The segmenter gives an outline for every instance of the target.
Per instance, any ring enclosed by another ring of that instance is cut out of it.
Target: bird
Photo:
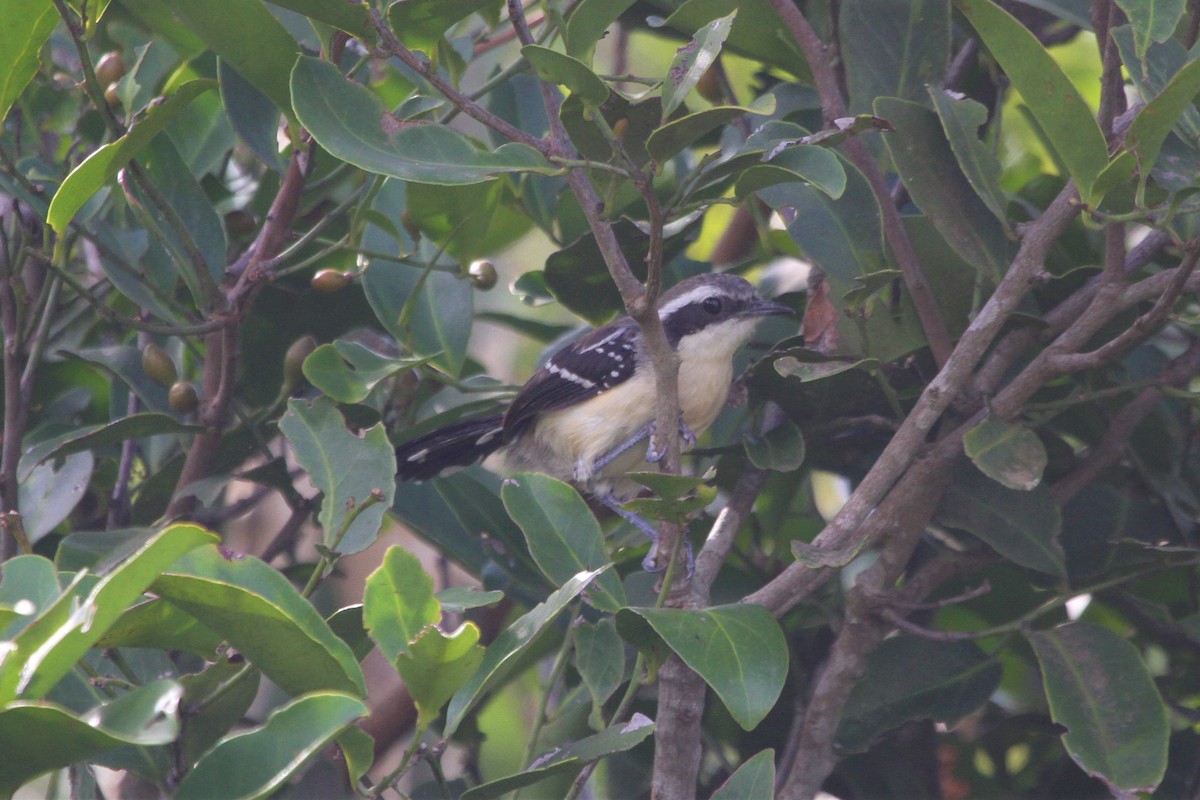
[[[423,481],[459,470],[501,450],[500,471],[507,474],[526,471],[543,473],[576,485],[655,539],[657,531],[639,516],[621,507],[640,487],[625,475],[630,472],[655,470],[662,456],[654,447],[657,390],[655,375],[639,324],[630,317],[622,317],[588,333],[554,353],[519,390],[505,413],[460,421],[401,443],[396,448],[398,481]],[[763,299],[753,284],[738,275],[708,272],[683,280],[660,295],[655,305],[667,339],[679,358],[678,388],[681,443],[689,449],[725,406],[733,380],[733,358],[765,316],[794,313],[790,307]]]

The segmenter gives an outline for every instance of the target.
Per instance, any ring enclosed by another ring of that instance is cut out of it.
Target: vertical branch
[[[941,367],[949,359],[953,344],[930,285],[927,280],[889,192],[882,172],[867,148],[859,139],[850,136],[843,145],[848,158],[862,173],[867,180],[880,208],[886,240],[902,273],[935,361]],[[799,45],[811,69],[822,104],[827,125],[848,113],[830,56],[830,48],[824,43],[792,0],[769,0],[789,32]]]

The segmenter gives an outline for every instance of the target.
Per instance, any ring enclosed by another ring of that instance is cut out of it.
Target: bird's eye
[[[702,303],[703,310],[712,316],[720,312],[722,308],[722,303],[719,297],[708,297]]]

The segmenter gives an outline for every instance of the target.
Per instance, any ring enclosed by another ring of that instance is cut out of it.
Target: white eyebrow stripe
[[[626,333],[626,328],[618,328],[617,330],[595,343],[579,350],[580,353],[584,353],[589,352],[601,347]]]
[[[716,288],[709,285],[704,285],[692,289],[677,297],[660,307],[659,312],[660,320],[688,305],[717,294]]]
[[[594,388],[596,384],[592,381],[579,375],[556,364],[552,361],[546,364],[546,369],[553,374],[558,376],[563,379],[581,386],[586,389]]]

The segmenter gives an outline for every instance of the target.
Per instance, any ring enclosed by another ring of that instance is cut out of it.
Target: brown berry
[[[102,55],[95,66],[95,73],[98,80],[102,85],[108,85],[116,82],[125,76],[127,71],[125,63],[120,53],[116,51],[109,51]]]
[[[239,239],[247,237],[254,233],[257,229],[257,222],[252,214],[244,210],[235,210],[226,214],[224,220],[227,233],[231,237]]]
[[[189,413],[195,410],[199,401],[198,394],[193,384],[187,381],[178,381],[170,387],[168,394],[168,404],[171,409],[180,413]]]
[[[122,101],[119,94],[117,81],[107,85],[104,93],[104,97],[109,106],[116,108],[122,106]]]
[[[722,89],[714,66],[705,71],[698,80],[696,86],[697,92],[706,100],[715,105],[719,105],[725,102]]]
[[[171,387],[178,379],[178,374],[176,366],[170,355],[158,345],[152,342],[145,346],[142,352],[142,367],[147,376],[158,385],[165,387]]]
[[[318,292],[327,293],[333,293],[341,291],[353,283],[355,277],[353,274],[330,268],[318,270],[314,275],[310,282],[311,287]]]
[[[496,285],[498,277],[496,268],[493,263],[487,260],[478,260],[471,263],[469,267],[468,272],[473,287],[479,290],[484,291],[490,290]]]
[[[411,239],[416,242],[420,239],[421,235],[420,231],[408,210],[401,211],[400,221],[402,226]]]

